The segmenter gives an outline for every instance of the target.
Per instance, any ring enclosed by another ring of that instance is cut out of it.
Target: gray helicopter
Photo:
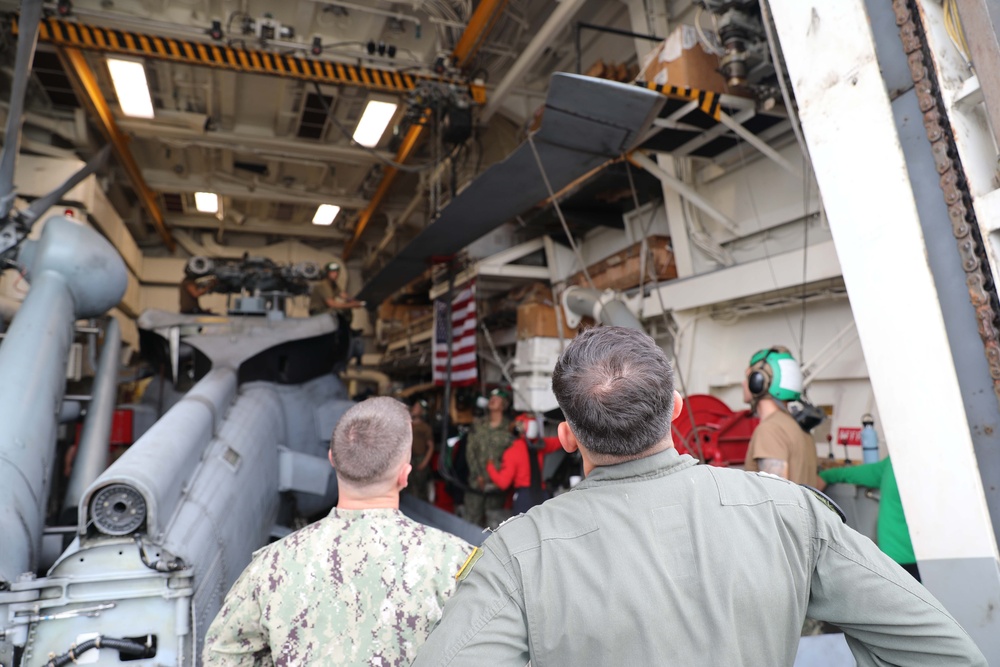
[[[336,499],[336,482],[326,458],[329,438],[338,419],[351,404],[344,385],[331,370],[346,357],[345,334],[334,317],[283,318],[284,295],[301,292],[303,281],[320,277],[316,266],[276,267],[249,258],[241,265],[193,260],[200,274],[213,273],[227,291],[244,294],[233,316],[184,315],[148,310],[138,320],[142,350],[165,370],[156,400],[131,407],[140,436],[118,460],[108,466],[108,443],[119,373],[120,335],[113,319],[107,326],[78,450],[62,504],[70,524],[56,529],[47,524],[60,415],[66,412],[65,370],[77,320],[99,316],[119,302],[126,290],[126,267],[112,245],[91,228],[66,216],[48,216],[37,240],[28,237],[35,223],[74,186],[96,171],[109,156],[107,147],[65,183],[20,211],[15,210],[14,170],[26,87],[37,36],[42,3],[26,0],[20,14],[16,66],[0,170],[0,262],[23,273],[31,287],[0,344],[0,665],[128,664],[137,665],[199,665],[202,637],[228,590],[258,548],[289,533],[296,521],[328,511]],[[478,542],[483,538],[470,524],[410,498],[402,509],[413,517]]]

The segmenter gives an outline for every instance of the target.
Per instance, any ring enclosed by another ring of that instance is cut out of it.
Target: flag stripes
[[[433,345],[433,379],[436,384],[444,385],[446,377],[449,352],[448,343],[448,329],[452,330],[451,353],[451,381],[453,386],[465,386],[475,384],[478,378],[477,369],[476,307],[474,283],[470,283],[465,287],[458,290],[452,300],[452,316],[449,324],[447,313],[448,308],[446,299],[436,299],[434,306],[435,312]]]

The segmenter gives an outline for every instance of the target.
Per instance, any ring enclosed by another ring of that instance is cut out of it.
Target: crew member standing
[[[336,665],[340,666],[409,665],[428,633],[441,616],[443,605],[456,586],[455,576],[473,549],[460,538],[410,520],[399,511],[399,493],[407,484],[411,444],[411,420],[405,405],[389,397],[375,397],[351,407],[340,419],[332,437],[329,458],[335,469],[339,490],[338,506],[321,520],[255,552],[251,562],[229,592],[217,616],[208,629],[203,656],[205,665],[228,667],[259,665]]]
[[[890,456],[876,463],[830,468],[820,473],[822,479],[828,484],[841,483],[849,483],[879,489],[880,493],[877,523],[877,542],[880,549],[919,581],[921,580]]]
[[[433,433],[431,428],[425,420],[427,405],[427,401],[422,398],[413,403],[410,410],[413,438],[411,457],[412,469],[409,478],[407,487],[415,497],[425,501],[429,500],[428,487],[431,477],[431,470],[430,465],[433,454]]]
[[[340,287],[339,280],[341,266],[339,262],[332,261],[326,264],[326,278],[315,283],[311,291],[309,309],[310,316],[327,312],[335,315],[340,319],[342,326],[349,326],[352,318],[351,309],[355,308],[364,307],[364,303],[351,297]]]
[[[359,365],[364,353],[364,343],[360,336],[360,332],[350,328],[352,320],[352,309],[364,307],[365,303],[352,298],[339,285],[340,263],[335,260],[325,264],[326,278],[316,281],[310,293],[309,315],[328,313],[336,319],[339,328],[345,335],[340,338],[342,347],[337,351],[337,356],[343,355],[347,358],[334,360],[334,373],[344,369],[350,359],[355,359]]]
[[[469,490],[465,495],[465,519],[486,528],[494,517],[490,515],[503,508],[505,497],[489,477],[487,465],[490,460],[499,460],[512,441],[509,422],[506,416],[508,401],[508,394],[499,388],[491,391],[487,407],[487,415],[483,418],[477,419],[469,435],[466,454],[469,472]]]
[[[794,482],[821,489],[826,485],[819,476],[815,442],[809,434],[804,432],[787,408],[787,402],[800,399],[803,383],[801,369],[786,347],[775,346],[758,352],[751,357],[743,385],[744,399],[760,418],[760,422],[752,434],[745,461],[745,470],[767,472]]]
[[[516,429],[521,434],[503,454],[501,465],[497,468],[492,459],[487,462],[487,470],[490,478],[497,487],[505,490],[514,487],[513,506],[513,514],[520,514],[541,503],[551,496],[542,477],[545,456],[562,448],[557,437],[542,437],[539,432],[538,421],[532,417],[523,415],[515,420]]]
[[[214,277],[204,277],[200,279],[185,267],[185,276],[179,287],[179,312],[182,314],[202,314],[211,312],[201,308],[199,298],[210,291],[215,282]]]

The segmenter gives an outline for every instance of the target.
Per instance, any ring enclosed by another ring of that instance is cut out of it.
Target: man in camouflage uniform
[[[456,575],[473,548],[457,537],[411,521],[399,512],[399,495],[410,471],[411,434],[410,417],[405,405],[391,398],[379,396],[353,406],[338,422],[331,445],[330,459],[336,470],[340,494],[337,507],[326,518],[256,552],[249,566],[235,583],[205,638],[204,663],[211,665],[408,665],[442,613],[444,603],[454,590]]]
[[[497,522],[495,515],[503,506],[505,497],[502,491],[492,482],[487,471],[487,463],[492,460],[496,466],[500,463],[503,453],[513,442],[509,421],[506,417],[508,395],[503,390],[495,389],[491,392],[487,408],[487,416],[476,421],[469,436],[466,455],[469,471],[469,491],[465,495],[465,519],[484,527]]]

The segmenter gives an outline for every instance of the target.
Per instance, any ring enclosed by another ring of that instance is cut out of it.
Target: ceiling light
[[[218,195],[214,193],[202,192],[196,192],[194,195],[195,203],[197,211],[204,213],[218,213],[219,207],[219,202]]]
[[[326,226],[331,225],[338,214],[340,210],[340,207],[335,205],[323,204],[318,207],[312,220],[312,224]]]
[[[366,147],[373,147],[377,145],[397,108],[397,104],[393,103],[370,100],[361,118],[353,135],[354,142]]]
[[[113,59],[109,58],[107,64],[122,112],[127,116],[146,118],[154,118],[154,113],[143,63],[137,61]]]

